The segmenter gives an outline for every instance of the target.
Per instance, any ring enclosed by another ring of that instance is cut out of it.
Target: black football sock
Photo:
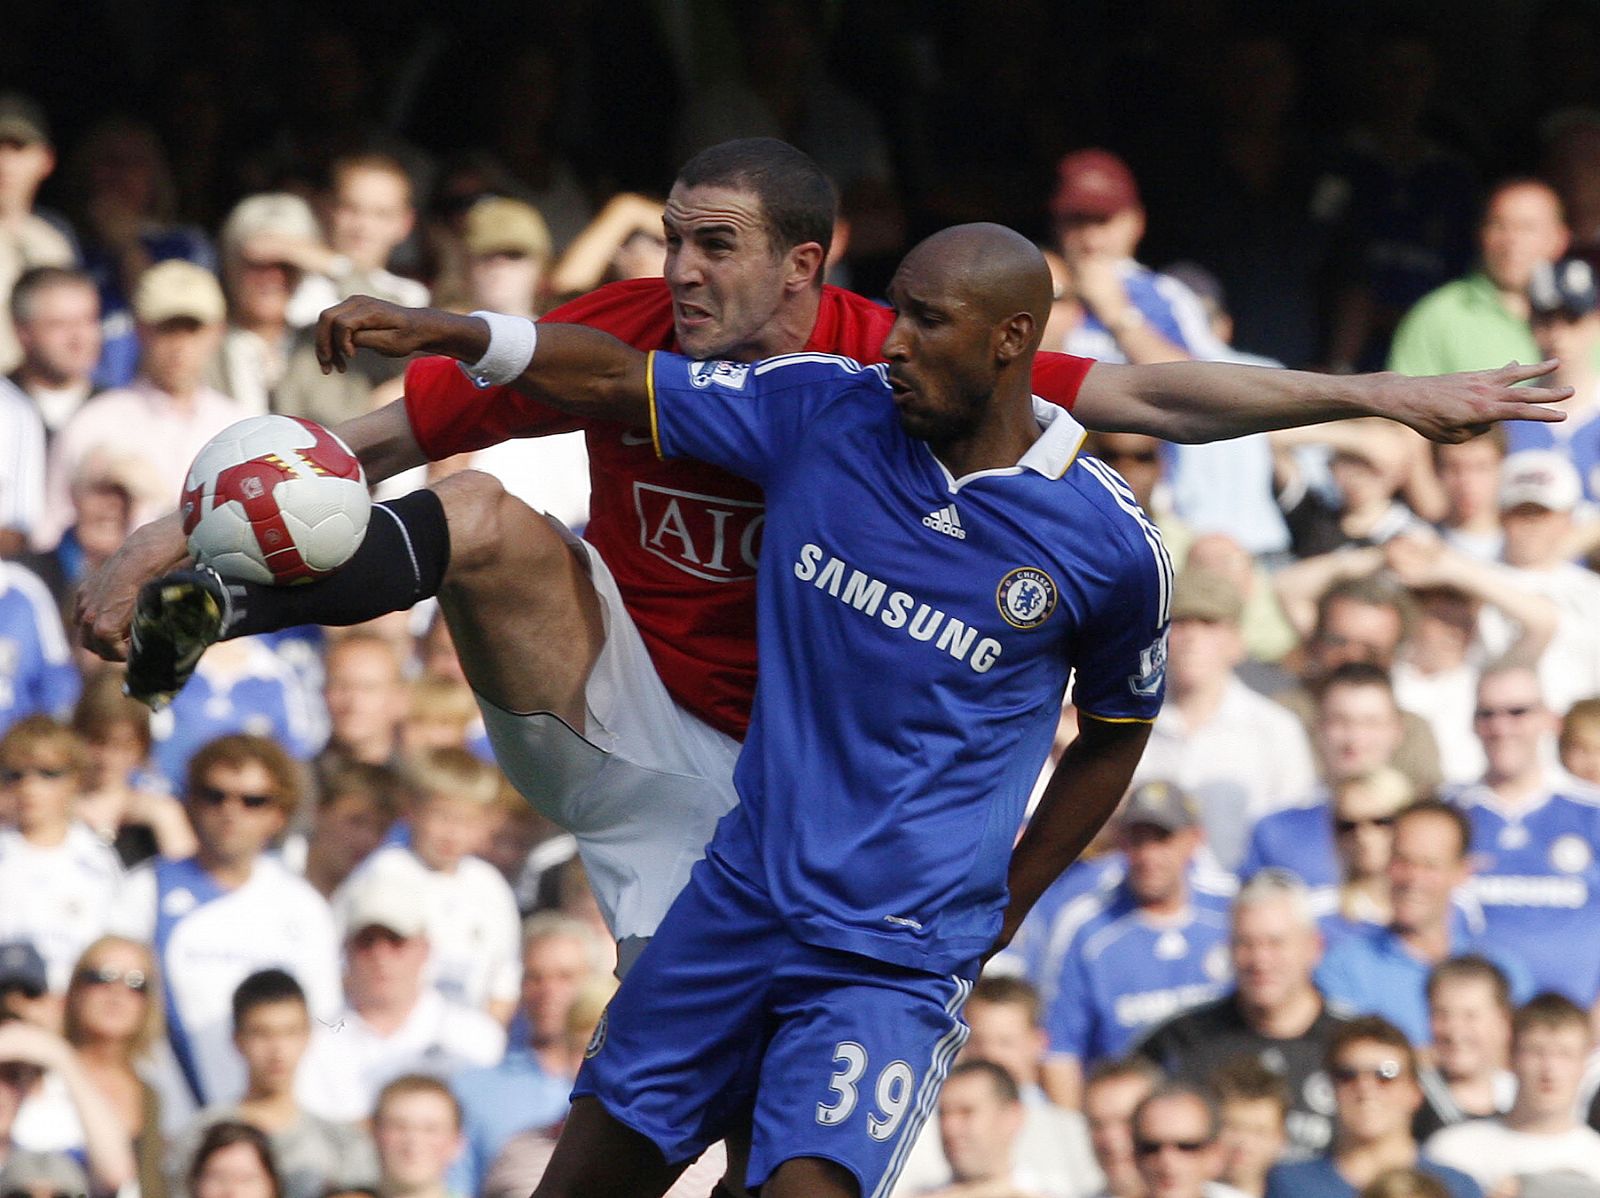
[[[435,492],[423,489],[393,501],[373,505],[363,542],[347,563],[323,579],[298,585],[267,585],[227,580],[231,609],[222,640],[308,624],[339,626],[358,624],[395,611],[402,611],[437,593],[449,561],[450,541],[445,512]]]

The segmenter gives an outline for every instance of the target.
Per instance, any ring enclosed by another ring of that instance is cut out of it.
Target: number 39
[[[893,1060],[881,1070],[874,1088],[877,1107],[881,1113],[870,1113],[867,1120],[868,1132],[873,1138],[881,1141],[891,1139],[909,1111],[915,1077],[912,1068],[903,1060]],[[849,1118],[857,1106],[858,1098],[857,1084],[868,1068],[867,1051],[858,1042],[844,1041],[837,1045],[833,1060],[840,1067],[832,1076],[828,1085],[837,1098],[831,1103],[817,1103],[816,1120],[826,1126],[840,1124]]]

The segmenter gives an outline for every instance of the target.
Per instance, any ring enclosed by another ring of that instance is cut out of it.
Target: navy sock
[[[363,542],[351,560],[324,579],[299,585],[279,586],[227,581],[233,610],[223,640],[308,624],[339,626],[359,624],[394,611],[402,611],[437,593],[449,562],[450,543],[448,527],[442,504],[434,492],[424,489],[373,507]]]

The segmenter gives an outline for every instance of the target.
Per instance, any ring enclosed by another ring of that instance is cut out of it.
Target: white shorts
[[[624,966],[637,948],[625,942],[651,936],[709,841],[717,822],[737,801],[731,774],[741,744],[681,707],[663,685],[607,565],[593,548],[552,519],[552,524],[585,560],[601,607],[606,637],[586,687],[587,727],[580,732],[551,712],[513,713],[477,697],[499,766],[534,808],[573,834],[601,912],[620,943]]]

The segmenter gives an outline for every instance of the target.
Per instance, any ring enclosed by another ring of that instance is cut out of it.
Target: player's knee
[[[564,543],[547,519],[507,492],[498,480],[484,472],[465,470],[442,480],[434,487],[444,507],[451,537],[450,573],[456,577],[512,565],[523,575],[536,566],[540,555],[565,553]]]

